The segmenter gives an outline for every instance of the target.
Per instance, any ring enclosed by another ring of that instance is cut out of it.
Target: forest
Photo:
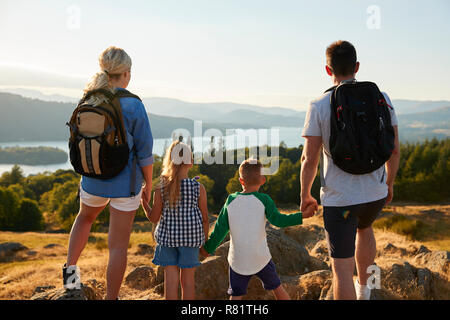
[[[12,164],[35,165],[43,165],[63,163],[67,162],[68,154],[64,151],[60,149],[51,147],[46,147],[40,146],[38,147],[6,147],[4,148],[0,147],[0,164]]]
[[[16,165],[8,172],[3,173],[0,178],[0,231],[30,231],[59,230],[69,231],[79,209],[78,190],[80,176],[72,170],[61,170],[51,173],[42,173],[25,177],[20,167]],[[433,139],[418,143],[401,144],[400,151],[401,155],[400,166],[394,186],[394,201],[401,202],[428,203],[438,203],[450,201],[450,189],[447,184],[450,179],[450,138],[442,140]],[[282,142],[279,148],[280,165],[277,173],[266,177],[267,181],[260,191],[269,194],[279,207],[291,207],[299,204],[300,187],[299,178],[303,146],[289,148]],[[190,172],[191,177],[198,176],[200,182],[204,185],[208,195],[208,205],[210,213],[218,213],[229,193],[241,190],[238,178],[238,164],[218,164],[210,165],[204,163],[194,165]],[[155,187],[158,183],[162,162],[161,157],[155,157],[153,175]],[[108,206],[101,214],[93,226],[93,230],[109,222]],[[313,196],[319,200],[320,180],[317,174],[312,190]],[[141,207],[136,215],[136,220],[146,220]],[[271,154],[270,147],[267,153]]]

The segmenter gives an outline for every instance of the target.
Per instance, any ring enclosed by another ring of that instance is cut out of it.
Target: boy
[[[266,290],[272,290],[277,299],[290,300],[289,296],[283,287],[275,269],[267,243],[265,228],[266,218],[272,224],[279,227],[284,227],[302,224],[302,218],[313,217],[315,206],[309,206],[303,215],[299,212],[289,215],[281,214],[277,209],[272,199],[267,194],[259,193],[259,188],[266,182],[265,177],[261,174],[262,164],[254,159],[247,159],[239,167],[239,178],[243,191],[230,194],[217,219],[214,230],[209,239],[201,249],[201,253],[205,256],[214,252],[229,232],[231,236],[228,260],[230,265],[229,274],[230,285],[228,291],[231,300],[241,300],[247,291],[248,284],[253,274],[261,279]]]

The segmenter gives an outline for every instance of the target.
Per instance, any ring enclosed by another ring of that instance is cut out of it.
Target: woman
[[[109,257],[107,272],[107,288],[106,299],[117,300],[127,263],[127,251],[135,213],[139,207],[141,198],[148,203],[150,197],[152,184],[153,158],[152,154],[153,140],[150,126],[145,108],[140,100],[130,97],[125,97],[120,100],[130,153],[128,164],[120,174],[107,180],[102,180],[83,176],[81,180],[80,193],[80,210],[71,229],[67,261],[63,268],[64,287],[68,288],[73,287],[73,283],[80,283],[79,269],[76,264],[87,242],[92,224],[98,215],[110,201],[110,220],[108,237]],[[95,74],[91,81],[86,85],[85,92],[101,88],[109,90],[113,93],[117,90],[123,90],[128,86],[131,76],[131,59],[123,49],[112,46],[103,51],[99,58],[101,71]],[[88,103],[95,105],[99,104],[106,98],[99,93],[89,98]],[[135,196],[130,198],[130,185],[134,167],[135,189],[141,191]],[[135,156],[138,165],[132,166]],[[137,152],[131,152],[133,144]],[[145,186],[141,185],[145,180]]]

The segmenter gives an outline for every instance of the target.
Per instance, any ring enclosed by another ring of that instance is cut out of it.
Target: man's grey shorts
[[[357,229],[363,229],[371,226],[380,213],[384,206],[387,198],[384,198],[379,200],[371,202],[349,206],[339,207],[324,206],[323,213],[325,232],[329,251],[331,258],[349,258],[354,256],[355,250],[355,244]]]

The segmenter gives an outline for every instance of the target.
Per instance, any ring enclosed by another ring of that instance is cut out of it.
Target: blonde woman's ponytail
[[[105,89],[114,93],[114,87],[111,85],[110,80],[118,77],[123,73],[130,70],[132,64],[131,59],[123,49],[111,46],[100,54],[99,61],[100,71],[96,73],[86,85],[84,89],[85,93],[92,90],[99,89]],[[91,96],[87,102],[94,105],[99,105],[107,99],[101,94],[97,94]]]

